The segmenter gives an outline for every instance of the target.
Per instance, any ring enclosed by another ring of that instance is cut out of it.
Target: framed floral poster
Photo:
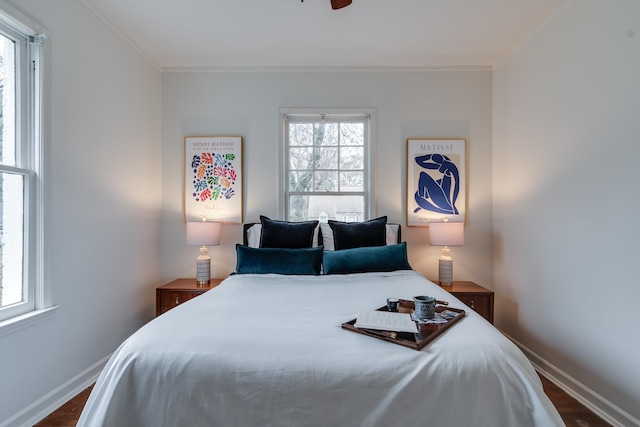
[[[466,144],[466,139],[426,138],[409,138],[407,142],[407,226],[426,226],[431,222],[442,222],[446,219],[451,222],[464,222],[466,205],[466,160],[465,156]]]
[[[242,223],[242,136],[190,136],[184,138],[185,152],[185,178],[184,205],[185,221],[197,221],[205,217],[209,220],[227,223]]]

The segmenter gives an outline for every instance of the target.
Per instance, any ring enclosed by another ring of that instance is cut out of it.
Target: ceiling
[[[333,11],[328,0],[83,0],[146,56],[161,69],[348,68],[449,68],[494,67],[521,44],[568,0],[354,0],[349,7]]]

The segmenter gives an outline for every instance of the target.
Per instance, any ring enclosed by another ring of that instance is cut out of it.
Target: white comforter
[[[216,288],[175,308],[144,326],[118,348],[101,374],[80,418],[79,426],[151,426],[461,426],[488,427],[563,426],[561,418],[544,393],[536,373],[521,351],[481,317],[452,296],[414,271],[327,276],[236,275],[229,278]],[[450,301],[452,307],[465,309],[468,315],[420,352],[343,329],[341,323],[355,318],[360,309],[371,310],[384,305],[387,297],[411,298],[419,293]]]

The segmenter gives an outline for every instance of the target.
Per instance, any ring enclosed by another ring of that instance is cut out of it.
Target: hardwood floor
[[[560,414],[567,427],[610,427],[611,425],[592,412],[550,381],[541,375],[539,375],[542,381],[544,390]]]
[[[44,419],[37,423],[34,427],[75,427],[78,421],[83,408],[93,387],[94,386],[90,386],[55,411]]]
[[[559,412],[563,420],[568,427],[608,427],[612,426],[600,418],[548,380],[540,375],[545,392],[549,397]],[[64,405],[34,426],[35,427],[75,427],[87,399],[93,387],[89,387]]]

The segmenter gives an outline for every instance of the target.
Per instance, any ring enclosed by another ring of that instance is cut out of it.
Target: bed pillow
[[[260,216],[261,226],[260,248],[288,248],[292,249],[305,248],[310,248],[314,246],[314,235],[317,235],[318,220],[314,221],[293,222],[272,220],[265,216]]]
[[[319,275],[321,270],[322,263],[323,247],[297,249],[279,248],[253,248],[238,244],[236,246],[237,259],[236,274],[267,274],[271,273],[275,274],[292,275]]]
[[[331,228],[328,223],[320,223],[319,225],[321,232],[322,242],[320,242],[324,247],[324,251],[334,251],[335,249],[333,236],[333,232]],[[386,230],[386,245],[393,245],[399,243],[398,240],[399,228],[400,228],[399,224],[386,224],[385,228]],[[259,235],[258,238],[259,241]]]
[[[354,248],[386,245],[386,228],[387,216],[378,218],[363,222],[344,222],[331,220],[327,221],[333,233],[334,247],[336,251],[341,250]]]
[[[386,224],[385,228],[386,232],[386,244],[389,245],[393,245],[399,243],[398,238],[399,228],[399,224]]]
[[[384,272],[400,270],[410,270],[412,269],[408,261],[406,247],[406,242],[393,245],[365,247],[335,251],[328,251],[323,254],[323,268],[324,274],[344,274],[374,272]]]
[[[246,236],[247,246],[254,248],[260,248],[260,241],[262,228],[262,224],[254,224],[246,230]]]
[[[255,248],[260,248],[260,243],[262,228],[262,224],[257,223],[247,228],[246,233],[246,238],[247,246]],[[316,247],[322,245],[323,243],[319,241],[319,234],[320,224],[314,229],[313,243],[312,247]],[[387,237],[388,243],[390,238],[389,229],[387,229]],[[333,239],[331,235],[331,250],[333,250]],[[397,239],[397,225],[395,225],[396,229],[396,234],[392,238]],[[391,226],[387,225],[387,227],[393,227],[393,225]],[[397,241],[392,242],[397,244]],[[326,251],[326,245],[325,248]]]

